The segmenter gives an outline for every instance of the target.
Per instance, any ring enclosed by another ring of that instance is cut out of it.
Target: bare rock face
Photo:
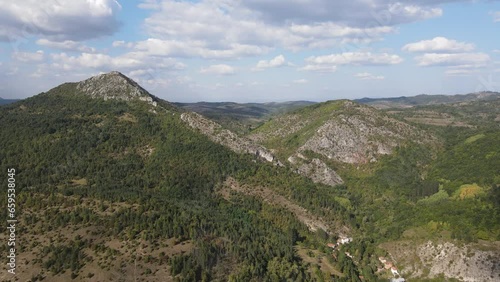
[[[413,239],[394,242],[387,242],[382,244],[382,248],[386,249],[389,253],[393,261],[398,265],[401,275],[411,281],[417,278],[437,278],[441,277],[458,279],[459,281],[476,282],[476,281],[487,282],[500,281],[500,242],[480,241],[476,243],[463,244],[455,241],[448,241],[444,240],[434,241],[429,240],[418,243]]]
[[[406,139],[406,135],[402,133],[410,126],[392,121],[392,126],[397,125],[400,130],[395,130],[383,125],[377,126],[373,120],[369,117],[347,116],[341,115],[335,120],[331,120],[327,122],[318,129],[315,135],[299,148],[299,151],[310,150],[340,162],[349,163],[364,163],[376,161],[378,155],[390,154],[394,148],[400,144]]]
[[[265,143],[270,140],[288,140],[294,135],[303,142],[295,149],[295,153],[302,153],[306,151],[311,151],[335,161],[356,164],[371,162],[375,162],[378,156],[392,153],[393,149],[409,140],[417,141],[422,140],[428,141],[434,138],[408,124],[389,117],[375,109],[349,101],[341,101],[334,104],[327,104],[305,113],[296,113],[282,116],[273,121],[266,131],[252,133],[249,138],[258,142]],[[305,134],[308,138],[302,138]]]
[[[356,104],[349,101],[344,103],[344,107],[345,111],[351,114],[341,113],[330,119],[320,126],[312,137],[305,142],[298,150],[299,152],[309,150],[327,157],[336,161],[355,164],[373,162],[377,161],[378,156],[392,153],[394,148],[401,145],[408,140],[417,140],[422,137],[423,133],[406,123],[382,115],[374,109]]]
[[[471,248],[470,246],[457,246],[452,243],[448,242],[436,244],[430,241],[417,247],[417,254],[421,260],[430,262],[430,277],[435,277],[440,274],[444,274],[445,277],[454,278],[460,278],[464,281],[500,281],[500,254],[490,251],[485,251]]]
[[[83,81],[79,82],[76,87],[81,92],[93,98],[101,98],[105,100],[112,99],[123,100],[127,101],[136,100],[143,101],[155,107],[157,106],[156,99],[147,91],[134,81],[121,73],[113,70],[112,72],[95,76]]]
[[[429,143],[436,142],[436,138],[406,123],[390,117],[376,109],[350,101],[332,101],[314,105],[292,113],[280,116],[268,122],[250,134],[248,138],[275,150],[278,156],[287,159],[292,166],[300,173],[316,182],[334,186],[344,182],[333,169],[329,167],[327,159],[333,162],[355,164],[363,164],[376,161],[383,155],[391,154],[396,147],[405,145],[409,142]]]
[[[309,177],[313,182],[333,186],[344,183],[341,177],[332,169],[325,164],[325,163],[318,159],[314,158],[309,162],[305,162],[298,167],[298,172],[303,175]]]
[[[200,132],[208,137],[215,142],[223,145],[238,153],[246,153],[258,156],[264,160],[282,166],[281,162],[268,150],[264,147],[256,144],[245,138],[240,137],[234,133],[226,129],[222,128],[222,126],[194,112],[187,112],[182,114],[181,115],[181,119],[191,127],[199,130]]]

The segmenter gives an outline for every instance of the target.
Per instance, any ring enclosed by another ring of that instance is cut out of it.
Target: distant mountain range
[[[479,92],[477,93],[473,93],[462,95],[463,94],[451,95],[431,95],[423,94],[409,97],[401,96],[403,97],[387,98],[365,98],[354,100],[359,103],[370,105],[380,109],[387,108],[403,108],[410,107],[427,105],[448,104],[453,103],[489,100],[494,100],[500,98],[500,93],[496,92]]]
[[[217,102],[178,103],[173,104],[186,110],[198,113],[219,123],[229,129],[238,133],[245,133],[249,130],[268,119],[272,116],[288,112],[288,111],[314,104],[316,102],[304,101],[294,101],[290,102],[251,103]]]
[[[12,103],[19,101],[19,99],[4,99],[0,97],[0,105],[4,105]]]
[[[172,103],[178,107],[202,114],[207,117],[217,119],[224,115],[228,115],[236,120],[255,119],[259,120],[266,117],[287,112],[296,109],[317,103],[312,101],[289,101],[287,102],[249,103],[223,102],[207,102],[185,103],[176,102]],[[387,108],[401,108],[428,105],[448,104],[452,103],[478,101],[490,101],[500,98],[500,92],[495,92],[488,91],[466,94],[446,95],[436,95],[422,94],[414,96],[406,96],[387,98],[368,98],[354,99],[353,101],[382,109]],[[21,99],[4,99],[0,97],[0,105],[10,104],[18,101]]]

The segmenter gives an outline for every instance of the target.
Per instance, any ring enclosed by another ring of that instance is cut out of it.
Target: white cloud
[[[23,1],[4,1],[0,7],[0,39],[2,41],[13,41],[22,40],[32,35],[41,35],[55,41],[73,40],[78,41],[112,34],[119,28],[120,24],[115,17],[121,7],[116,0],[82,0],[64,1],[50,0],[46,1],[28,0]]]
[[[96,53],[83,53],[78,56],[70,56],[65,53],[56,54],[52,54],[52,67],[63,70],[77,70],[84,68],[93,69],[103,71],[119,70],[123,71],[125,70],[144,69],[154,65],[156,70],[181,70],[185,68],[185,65],[173,59],[167,58],[156,58],[148,56],[148,54],[135,52],[131,52],[115,57],[113,57],[106,54]]]
[[[304,71],[308,71],[324,73],[333,72],[337,70],[338,66],[345,65],[367,66],[374,65],[392,65],[401,63],[403,59],[397,55],[385,53],[357,52],[346,52],[342,53],[320,56],[313,56],[305,59],[306,65],[298,70]]]
[[[145,27],[151,38],[138,44],[137,48],[146,48],[154,52],[176,56],[199,56],[203,58],[218,58],[231,59],[246,56],[262,55],[273,49],[280,48],[295,51],[306,49],[327,48],[349,44],[359,45],[382,40],[384,36],[398,30],[393,26],[399,23],[424,19],[436,14],[434,8],[430,9],[414,5],[403,5],[396,1],[372,0],[372,7],[360,2],[358,6],[342,1],[313,0],[309,1],[231,1],[224,0],[184,1],[162,0],[164,1],[146,1],[139,7],[152,10],[151,14],[145,21]],[[383,11],[391,10],[398,22],[382,22],[376,20],[373,9]],[[361,13],[364,21],[357,21]],[[357,18],[352,21],[344,20],[347,18]],[[283,21],[275,20],[283,16]],[[267,15],[271,10],[272,14]]]
[[[264,47],[253,45],[245,45],[236,43],[227,45],[222,49],[214,49],[209,47],[207,42],[201,41],[196,41],[188,40],[184,41],[180,40],[164,40],[152,38],[135,43],[134,49],[155,56],[187,57],[199,57],[207,59],[232,59],[247,56],[261,55],[269,50]]]
[[[17,60],[23,62],[39,62],[43,60],[44,58],[44,52],[40,50],[37,51],[32,53],[30,52],[16,52],[12,53],[12,57]]]
[[[255,68],[252,69],[254,70],[261,70],[270,68],[274,68],[284,66],[287,64],[285,57],[283,55],[279,55],[274,58],[268,61],[264,60],[260,60],[257,64]]]
[[[483,66],[490,62],[490,56],[486,54],[482,53],[465,53],[445,54],[433,53],[429,53],[421,56],[416,57],[417,62],[419,66],[465,66],[463,65],[472,66]]]
[[[122,72],[129,76],[144,87],[149,91],[157,91],[178,87],[185,87],[188,78],[182,73],[186,65],[172,58],[155,57],[143,52],[129,52],[116,56],[100,53],[84,53],[77,55],[70,55],[66,53],[58,53],[50,55],[50,61],[46,64],[41,64],[33,75],[37,77],[54,77],[58,75],[66,77],[63,81],[71,79],[71,81],[83,79],[89,76],[114,70]]]
[[[323,56],[313,56],[306,59],[307,63],[315,65],[390,65],[402,63],[403,59],[397,55],[393,55],[386,53],[357,52],[346,52],[344,53],[327,55]]]
[[[44,38],[36,41],[38,45],[65,51],[75,51],[89,53],[95,53],[97,49],[90,47],[89,47],[78,42],[70,40],[66,40],[61,42],[53,41]]]
[[[113,41],[112,46],[116,48],[122,47],[131,48],[134,46],[134,43],[130,42],[126,42],[122,40],[117,40],[119,41]]]
[[[449,2],[449,0],[426,1],[418,0],[403,1],[397,0],[372,0],[368,1],[364,0],[339,1],[323,0],[311,0],[307,1],[299,0],[275,0],[271,1],[265,0],[247,0],[242,3],[251,9],[262,14],[263,19],[274,24],[278,24],[290,21],[297,22],[337,21],[346,23],[353,26],[363,26],[371,22],[376,22],[380,25],[394,25],[422,20],[442,15],[441,8],[431,7],[427,4],[436,5],[443,2]]]
[[[289,29],[296,34],[305,36],[326,37],[343,37],[350,36],[355,37],[372,36],[377,36],[389,33],[394,31],[394,28],[387,26],[379,26],[367,28],[351,27],[346,25],[329,22],[313,24],[292,24]]]
[[[207,74],[227,75],[231,75],[235,73],[235,68],[231,66],[223,64],[219,64],[215,65],[211,65],[205,68],[200,69],[200,73]]]
[[[475,48],[474,44],[470,43],[460,42],[442,37],[436,37],[430,40],[425,40],[405,45],[402,50],[411,52],[415,52],[442,53],[440,52],[449,53],[453,53],[468,52],[474,50]]]
[[[308,80],[304,79],[298,79],[293,81],[291,81],[295,84],[304,84],[308,83]]]
[[[458,68],[454,69],[449,69],[444,73],[448,76],[466,76],[474,73],[478,73],[479,71],[476,69],[469,69]]]
[[[421,3],[411,3],[414,2],[420,2],[418,1],[405,1],[406,3],[404,4],[398,1],[390,4],[388,10],[391,15],[393,15],[391,21],[395,24],[405,23],[418,21],[432,18],[442,16],[443,12],[441,8],[429,7],[425,7],[418,5]],[[434,0],[435,4],[439,4],[440,1],[435,1]],[[440,2],[450,2],[445,0]]]
[[[498,12],[494,12],[492,13],[494,22],[500,22],[500,11],[496,11]]]
[[[301,68],[300,69],[300,70],[305,71],[319,72],[322,73],[334,72],[337,70],[337,66],[333,65],[323,65],[313,64],[309,64]]]
[[[382,80],[386,78],[384,76],[380,76],[374,75],[370,73],[366,72],[362,72],[364,73],[358,73],[353,76],[356,77],[362,80]]]

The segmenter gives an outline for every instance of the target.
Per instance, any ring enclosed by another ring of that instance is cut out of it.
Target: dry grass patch
[[[478,185],[474,183],[475,184],[465,184],[461,186],[460,187],[454,194],[454,198],[462,200],[470,198],[475,198],[484,195],[484,189]]]
[[[86,186],[88,184],[88,180],[86,178],[82,178],[80,179],[72,179],[71,181],[71,185],[80,186]]]
[[[117,118],[119,119],[117,120],[122,121],[134,123],[137,123],[137,118],[133,115],[129,113],[125,113]]]

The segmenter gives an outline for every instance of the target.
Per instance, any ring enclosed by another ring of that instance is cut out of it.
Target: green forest
[[[68,233],[72,240],[22,244],[19,252],[39,251],[31,263],[40,265],[44,271],[31,277],[32,281],[42,280],[47,274],[56,275],[70,272],[72,279],[90,279],[96,274],[81,271],[85,265],[94,262],[101,255],[115,261],[121,255],[96,237],[125,242],[144,242],[159,249],[165,240],[174,239],[178,245],[191,244],[192,250],[176,255],[159,254],[140,258],[143,262],[166,265],[176,281],[378,281],[378,257],[387,254],[378,247],[380,243],[401,238],[406,230],[423,227],[430,236],[444,236],[464,242],[500,241],[500,133],[495,125],[475,128],[424,128],[435,132],[443,142],[440,147],[432,147],[416,142],[410,142],[376,162],[357,167],[325,160],[341,174],[346,183],[333,187],[317,184],[285,167],[278,167],[258,161],[255,156],[237,154],[185,125],[180,118],[181,110],[163,101],[154,111],[144,102],[94,99],[80,94],[73,84],[64,84],[48,92],[2,107],[0,111],[0,166],[5,173],[12,166],[16,171],[18,216],[22,222],[21,232],[36,236],[58,230],[75,230],[91,228],[87,234]],[[312,232],[288,210],[253,196],[234,193],[229,202],[216,193],[228,176],[253,187],[266,187],[303,207],[311,213],[351,232],[354,242],[339,247],[338,256],[332,256],[326,244],[337,240],[337,235],[320,230]],[[313,253],[323,254],[323,260],[336,269],[337,275],[328,275],[298,253],[299,248],[305,248],[313,259],[320,261]],[[138,258],[121,254],[123,268],[136,262]],[[143,271],[145,281],[154,274],[150,268]],[[104,261],[98,261],[104,272],[109,266]],[[2,219],[7,217],[6,209],[1,210]],[[0,199],[6,203],[6,193]]]

